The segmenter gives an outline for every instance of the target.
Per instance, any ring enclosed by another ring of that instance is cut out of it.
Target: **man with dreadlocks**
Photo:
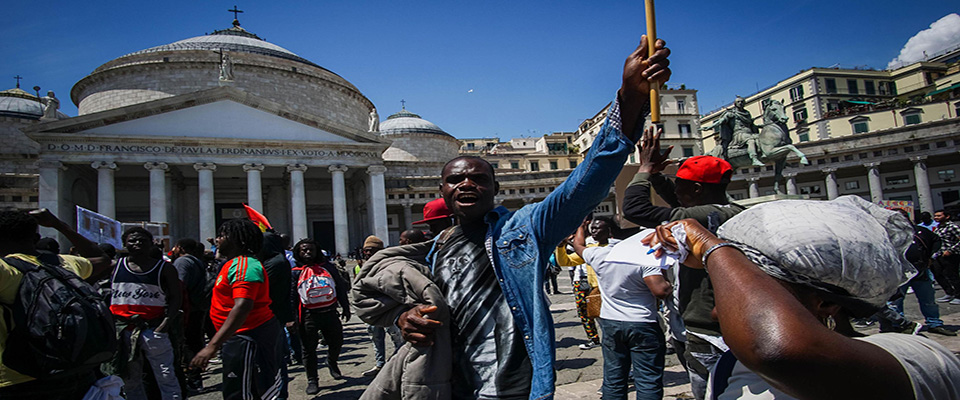
[[[191,361],[191,368],[205,368],[218,349],[221,350],[222,368],[222,395],[224,399],[277,398],[281,385],[281,368],[283,345],[283,335],[280,324],[270,309],[269,283],[263,267],[255,257],[261,250],[263,243],[263,236],[259,228],[251,221],[244,219],[234,219],[222,224],[217,234],[216,245],[219,258],[226,259],[217,278],[212,294],[210,317],[217,331],[213,338]]]

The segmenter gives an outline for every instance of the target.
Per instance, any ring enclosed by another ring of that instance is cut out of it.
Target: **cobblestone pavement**
[[[577,347],[584,342],[586,337],[576,314],[575,305],[569,282],[563,275],[560,279],[562,294],[549,296],[552,303],[551,310],[555,320],[557,347],[557,386],[556,399],[561,400],[586,399],[599,399],[598,390],[602,380],[602,356],[600,347],[582,351]],[[320,393],[314,397],[305,394],[306,380],[302,365],[293,365],[289,372],[290,379],[289,390],[291,399],[311,399],[338,400],[357,399],[373,377],[363,377],[361,373],[374,366],[373,347],[365,325],[355,317],[344,326],[345,341],[339,364],[344,376],[342,380],[332,380],[324,363],[324,347],[319,348],[320,376]],[[664,382],[666,399],[690,399],[687,374],[679,364],[675,355],[667,355]],[[205,392],[189,397],[193,399],[219,399],[220,368],[218,364],[213,364],[204,375]],[[955,330],[960,328],[960,306],[940,305],[941,314],[947,327]],[[960,354],[960,338],[928,334],[932,338],[954,352]],[[915,297],[909,293],[906,302],[908,319],[923,321]],[[866,333],[876,333],[878,329],[875,325],[861,330]],[[392,344],[387,340],[387,351],[392,353]],[[937,297],[942,295],[938,289]]]

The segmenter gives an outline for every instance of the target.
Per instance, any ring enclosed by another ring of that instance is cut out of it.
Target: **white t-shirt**
[[[616,245],[611,245],[604,247],[591,247],[584,250],[583,257],[587,264],[591,265],[598,276],[602,300],[600,318],[611,320],[630,322],[657,322],[656,300],[643,280],[645,276],[662,275],[660,266],[647,266],[636,264],[605,262],[606,257]]]
[[[926,337],[896,333],[883,333],[856,339],[876,345],[894,356],[902,365],[910,378],[917,400],[960,400],[960,359],[944,347]],[[714,398],[721,400],[746,399],[757,400],[789,400],[794,398],[774,389],[764,380],[737,361],[730,376],[726,390]],[[715,371],[711,371],[711,381],[708,387],[712,389]]]

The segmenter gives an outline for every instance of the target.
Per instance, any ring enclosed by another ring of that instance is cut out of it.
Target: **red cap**
[[[677,171],[676,177],[682,179],[696,182],[713,184],[720,183],[723,177],[732,171],[731,165],[723,159],[711,156],[694,156],[684,161]]]
[[[435,220],[445,218],[449,218],[452,214],[446,206],[444,199],[440,198],[426,203],[423,210],[424,219],[419,221],[413,222],[413,224],[423,224]]]

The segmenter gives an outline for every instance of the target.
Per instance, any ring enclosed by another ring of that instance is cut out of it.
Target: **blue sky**
[[[225,11],[235,4],[244,12],[239,18],[243,28],[347,78],[374,102],[383,118],[399,110],[403,98],[408,108],[458,137],[498,136],[504,139],[573,130],[612,99],[620,83],[623,59],[635,47],[645,27],[642,1],[492,1],[478,2],[446,1],[283,1],[262,2],[172,1],[161,2],[51,1],[20,2],[4,6],[5,21],[0,28],[0,89],[14,87],[13,75],[22,75],[25,90],[37,85],[56,92],[67,115],[77,115],[68,93],[75,83],[99,65],[124,54],[229,27],[233,15]],[[940,1],[745,1],[733,2],[660,0],[657,5],[658,33],[673,51],[671,84],[699,90],[700,112],[706,112],[813,66],[864,66],[884,69],[912,36],[948,14],[960,11],[956,3]]]

